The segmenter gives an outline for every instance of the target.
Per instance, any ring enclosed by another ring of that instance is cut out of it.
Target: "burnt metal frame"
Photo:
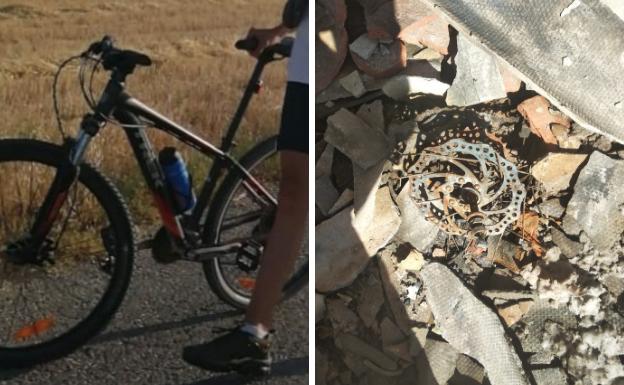
[[[69,191],[79,172],[79,167],[89,143],[112,116],[120,123],[127,136],[148,186],[154,194],[164,224],[170,234],[179,239],[184,239],[186,230],[199,231],[205,213],[202,208],[208,209],[219,180],[225,170],[241,173],[244,178],[244,186],[258,199],[265,199],[268,204],[276,205],[278,201],[229,153],[234,144],[234,138],[253,95],[261,85],[261,75],[266,64],[284,58],[269,50],[265,50],[259,58],[236,111],[219,148],[204,139],[145,105],[125,92],[125,78],[134,71],[134,67],[113,69],[111,76],[92,114],[86,114],[81,123],[79,133],[75,142],[66,143],[69,155],[67,162],[60,167],[32,226],[29,238],[28,259],[32,259],[44,243],[52,224],[59,215],[60,208],[67,198]],[[195,208],[183,227],[173,212],[173,201],[165,184],[162,170],[145,132],[147,126],[152,126],[163,131],[215,160],[202,187]]]

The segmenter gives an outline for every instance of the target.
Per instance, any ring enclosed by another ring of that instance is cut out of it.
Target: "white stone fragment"
[[[349,45],[350,51],[356,54],[367,61],[372,55],[379,45],[379,41],[375,39],[371,39],[366,33],[360,36],[354,41]]]
[[[327,119],[328,123],[328,127],[324,136],[325,140],[330,143],[363,169],[367,169],[388,157],[391,150],[389,140],[381,130],[370,126],[356,115],[345,109],[341,109]]]
[[[366,93],[366,89],[362,80],[357,70],[350,73],[350,74],[339,79],[341,86],[355,97],[360,97]]]
[[[399,101],[407,100],[412,96],[418,94],[431,94],[441,96],[448,90],[449,85],[438,80],[438,79],[419,76],[399,75],[390,79],[383,85],[382,90],[385,95]]]

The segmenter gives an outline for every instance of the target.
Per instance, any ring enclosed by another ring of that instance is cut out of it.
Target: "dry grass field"
[[[56,68],[64,59],[87,48],[89,44],[107,34],[112,35],[119,46],[148,53],[156,64],[148,69],[140,68],[127,82],[129,92],[147,104],[212,141],[219,143],[255,62],[249,56],[234,49],[232,44],[245,34],[250,26],[273,26],[279,19],[283,1],[213,0],[92,1],[81,0],[0,1],[0,137],[31,137],[60,143],[53,112],[51,87]],[[90,148],[88,158],[112,178],[129,199],[136,220],[152,218],[151,200],[146,193],[137,167],[123,133],[118,127],[108,125]],[[265,87],[260,97],[253,101],[239,134],[240,150],[277,131],[285,78],[285,63],[271,64],[264,76]],[[80,93],[77,78],[77,66],[70,66],[62,77],[59,91],[63,122],[70,133],[76,133],[80,118],[87,110]],[[207,162],[190,150],[183,153],[200,181]],[[149,133],[156,150],[173,142],[158,133]],[[106,80],[106,72],[97,75],[99,85]]]

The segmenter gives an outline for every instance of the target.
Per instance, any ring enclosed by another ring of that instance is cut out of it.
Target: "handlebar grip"
[[[240,50],[250,51],[250,52],[255,50],[258,47],[259,41],[254,37],[246,39],[244,39],[240,40],[235,43],[235,47]]]

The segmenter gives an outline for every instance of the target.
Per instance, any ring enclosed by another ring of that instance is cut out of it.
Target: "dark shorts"
[[[290,150],[309,154],[309,85],[296,82],[288,82],[286,90],[282,113],[280,132],[278,138],[278,151]]]

